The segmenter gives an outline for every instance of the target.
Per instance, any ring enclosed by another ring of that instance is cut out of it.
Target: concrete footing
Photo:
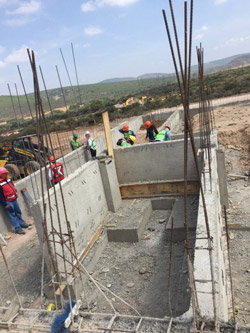
[[[108,240],[114,242],[138,242],[142,235],[145,227],[152,212],[152,206],[150,200],[138,200],[134,201],[123,201],[122,207],[119,211],[118,214],[113,216],[107,225],[107,230]]]

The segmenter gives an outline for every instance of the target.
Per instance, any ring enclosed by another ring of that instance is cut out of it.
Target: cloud
[[[23,45],[22,47],[18,49],[15,49],[3,60],[7,63],[14,63],[25,62],[29,61],[27,51],[28,46]]]
[[[204,27],[203,25],[200,29],[196,30],[194,38],[196,40],[200,40],[204,38],[205,34],[206,31],[209,30],[209,27],[208,27],[204,25]]]
[[[17,18],[13,19],[9,19],[4,21],[4,25],[5,24],[11,27],[20,26],[27,25],[25,24],[31,23],[35,21],[35,18],[30,19],[26,18],[22,18],[16,19]]]
[[[84,29],[84,34],[90,36],[98,35],[103,33],[103,30],[97,27],[89,27]]]
[[[129,5],[133,4],[139,1],[140,0],[88,0],[82,4],[81,9],[84,12],[93,11],[97,9],[102,7],[109,6],[125,7]]]
[[[4,51],[5,49],[6,48],[0,45],[0,53],[1,55]]]
[[[229,1],[230,0],[215,0],[215,5],[217,5],[215,6],[220,5]]]
[[[91,46],[91,44],[87,43],[83,44],[83,47],[86,48],[90,48]]]
[[[88,3],[84,3],[81,5],[81,9],[83,12],[94,11],[96,8],[92,2],[90,1],[86,2]]]
[[[241,44],[249,43],[250,37],[250,35],[243,37],[231,38],[224,43],[219,47],[223,48],[226,47],[230,47]]]
[[[0,68],[2,68],[6,67],[6,63],[0,60]]]
[[[18,8],[12,11],[7,10],[6,13],[6,14],[11,15],[28,15],[33,14],[37,12],[41,9],[41,4],[40,2],[35,0],[31,0],[30,2],[21,2]]]

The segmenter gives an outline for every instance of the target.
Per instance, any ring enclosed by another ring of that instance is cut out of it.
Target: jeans
[[[15,201],[7,202],[7,205],[11,207],[13,211],[11,212],[5,208],[6,213],[12,225],[15,229],[15,230],[19,230],[23,228],[22,227],[26,226],[26,224],[24,220],[22,218],[22,214],[18,203],[17,200],[13,200]]]

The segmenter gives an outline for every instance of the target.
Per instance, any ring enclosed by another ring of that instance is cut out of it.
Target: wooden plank
[[[166,181],[158,182],[142,183],[138,183],[126,184],[120,185],[120,190],[122,198],[126,197],[127,198],[146,197],[164,195],[169,194],[176,195],[180,195],[184,194],[184,180],[178,180],[176,181]],[[187,188],[187,194],[195,194],[199,192],[199,181],[188,181]]]
[[[113,157],[112,158],[114,159],[114,154],[113,150],[112,139],[110,125],[108,112],[103,112],[105,113],[102,113],[103,122],[104,126],[106,142],[107,143],[108,155]]]
[[[7,310],[3,316],[1,321],[2,321],[1,325],[5,326],[5,324],[2,322],[6,322],[6,324],[7,326],[7,322],[11,320],[18,312],[20,308],[20,305],[17,296],[15,296]]]

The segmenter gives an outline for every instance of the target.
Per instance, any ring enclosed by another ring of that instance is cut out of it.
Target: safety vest
[[[88,147],[94,150],[98,149],[97,148],[95,141],[93,138],[90,138],[91,142],[92,140],[92,145]]]
[[[5,201],[10,202],[16,200],[18,196],[17,194],[17,190],[15,189],[14,184],[13,184],[11,179],[5,179],[7,180],[0,181],[0,186],[2,187],[3,193],[5,200]]]
[[[131,144],[127,143],[129,142],[123,141],[121,144],[121,146],[131,146]]]
[[[79,147],[79,143],[78,139],[76,140],[72,139],[71,142],[73,145],[75,150],[76,149]]]
[[[160,131],[155,137],[155,141],[156,140],[164,141],[165,135],[165,130]]]
[[[63,167],[61,163],[56,162],[51,165],[51,168],[53,176],[53,180],[55,184],[64,179]]]
[[[129,130],[130,131],[127,131],[123,133],[124,135],[124,139],[126,140],[130,140],[130,136],[134,134],[131,133],[133,132]]]

